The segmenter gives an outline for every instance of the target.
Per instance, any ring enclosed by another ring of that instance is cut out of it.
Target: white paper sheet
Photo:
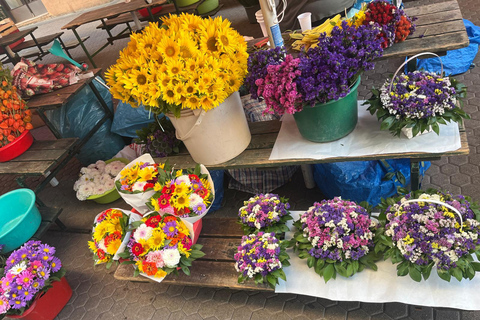
[[[409,140],[405,136],[397,137],[390,134],[390,132],[380,130],[380,123],[375,115],[372,115],[366,110],[367,106],[362,106],[363,101],[358,101],[358,122],[354,131],[345,137],[339,140],[327,143],[317,143],[309,141],[302,137],[297,127],[293,116],[288,114],[284,116],[282,123],[281,128],[271,154],[269,160],[294,159],[300,158],[309,159],[326,159],[334,157],[353,157],[393,153],[419,152],[434,153],[440,153],[457,150],[461,147],[461,141],[457,123],[453,122],[446,125],[440,125],[440,136],[433,132],[419,136]]]
[[[367,269],[349,278],[345,278],[337,275],[337,279],[332,279],[327,283],[312,269],[307,266],[306,259],[301,259],[292,250],[288,249],[291,265],[283,269],[288,281],[280,281],[275,290],[276,293],[289,293],[306,295],[324,298],[336,301],[356,301],[382,303],[387,302],[398,302],[415,305],[464,309],[465,310],[480,310],[480,296],[477,291],[480,286],[480,274],[470,281],[464,279],[460,282],[453,278],[450,282],[441,280],[433,269],[429,279],[418,283],[412,280],[408,275],[404,277],[398,277],[396,273],[396,266],[392,264],[390,259],[377,263],[378,271]],[[290,211],[294,221],[288,221],[287,224],[292,231],[286,233],[285,238],[292,239],[295,229],[292,225],[304,211]]]

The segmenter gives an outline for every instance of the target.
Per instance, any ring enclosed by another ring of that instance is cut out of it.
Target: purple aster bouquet
[[[419,190],[406,195],[383,200],[381,204],[382,212],[379,218],[382,222],[375,239],[375,252],[384,252],[384,259],[391,258],[393,264],[397,264],[397,276],[404,276],[408,275],[417,282],[428,279],[433,267],[436,267],[438,276],[445,281],[450,281],[452,276],[460,282],[463,278],[472,280],[476,272],[480,270],[480,262],[473,262],[472,254],[480,255],[480,212],[476,203],[472,203],[468,197],[459,196],[455,197],[448,193],[432,189],[425,191]]]
[[[383,52],[380,41],[377,37],[376,26],[366,25],[356,26],[344,21],[341,26],[334,27],[329,37],[324,33],[320,35],[318,46],[300,54],[298,58],[288,55],[284,57],[279,49],[271,49],[266,53],[259,51],[251,54],[249,68],[249,79],[246,83],[250,91],[255,90],[258,97],[265,100],[267,107],[266,112],[279,114],[300,112],[306,104],[313,106],[318,103],[323,103],[344,97],[350,92],[350,88],[356,83],[363,71],[373,69],[374,65],[373,60],[381,56]],[[265,74],[265,63],[269,63],[266,67],[267,72]],[[259,60],[263,63],[251,63]]]
[[[286,222],[292,219],[288,210],[290,207],[288,200],[276,194],[267,193],[257,195],[244,202],[244,206],[239,209],[239,216],[243,231],[246,235],[260,231],[269,233],[272,232],[276,234],[282,233],[287,231],[290,229],[286,226]]]
[[[410,138],[431,129],[439,135],[439,124],[444,124],[448,121],[461,122],[463,118],[467,119],[471,118],[464,112],[461,99],[466,96],[466,87],[462,84],[458,83],[455,79],[424,71],[415,71],[400,75],[392,80],[387,80],[380,90],[372,89],[372,97],[364,103],[369,105],[368,109],[372,115],[376,113],[378,119],[381,123],[381,129],[390,131],[393,135],[398,136],[402,132]]]
[[[55,248],[37,241],[29,241],[17,250],[13,251],[7,259],[5,267],[1,273],[2,277],[0,280],[0,317],[7,315],[21,315],[31,304],[45,292],[52,287],[52,282],[56,281],[60,281],[65,274],[65,270],[62,266],[61,262],[55,255]]]
[[[150,154],[154,157],[162,158],[172,154],[175,154],[179,152],[179,148],[182,142],[176,138],[174,127],[166,117],[164,117],[151,123],[146,127],[136,131],[138,138],[134,139],[135,144],[145,144],[145,152]]]
[[[336,278],[337,273],[345,277],[349,277],[367,267],[377,271],[375,261],[379,259],[373,250],[374,244],[373,239],[377,225],[375,221],[371,220],[366,209],[354,202],[335,197],[334,199],[315,203],[293,224],[297,229],[290,243],[298,253],[301,259],[307,258],[308,267],[314,267],[315,272],[324,278],[325,282]]]
[[[276,238],[274,233],[269,233],[259,232],[256,234],[251,234],[242,237],[242,242],[237,251],[234,257],[236,261],[235,266],[236,271],[240,273],[238,280],[239,283],[253,278],[256,284],[266,283],[273,288],[279,283],[278,280],[280,278],[286,281],[286,276],[282,268],[290,265],[289,260],[290,258],[286,251],[287,242],[282,242]]]

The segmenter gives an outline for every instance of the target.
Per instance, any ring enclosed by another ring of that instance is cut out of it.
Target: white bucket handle
[[[431,199],[411,199],[413,200],[408,200],[400,204],[400,205],[397,210],[398,212],[404,204],[411,203],[415,203],[422,202],[433,203],[441,205],[450,209],[456,213],[460,219],[461,224],[460,225],[460,230],[462,233],[463,225],[463,219],[461,214],[457,209],[452,206],[448,204],[437,200]]]
[[[206,114],[206,110],[202,110],[199,115],[195,123],[190,129],[184,136],[180,136],[178,130],[176,130],[176,138],[179,140],[183,141],[189,138],[193,133],[196,128],[202,123],[203,119]]]
[[[388,92],[391,92],[393,82],[395,78],[398,73],[405,65],[406,64],[415,58],[425,55],[431,55],[435,56],[439,59],[441,66],[441,76],[443,73],[443,63],[441,59],[437,54],[430,52],[423,52],[425,53],[420,53],[413,56],[404,61],[396,71],[390,83],[389,90]]]

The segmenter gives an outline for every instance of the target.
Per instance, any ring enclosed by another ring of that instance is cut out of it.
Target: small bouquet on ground
[[[190,275],[189,267],[192,265],[192,261],[201,257],[205,254],[201,251],[202,245],[192,243],[192,224],[185,222],[174,216],[168,215],[162,217],[159,213],[153,212],[143,217],[140,221],[132,223],[131,226],[135,229],[131,235],[127,246],[129,251],[119,255],[124,258],[129,258],[135,267],[134,276],[140,274],[160,283],[167,274],[173,273],[178,274],[177,268],[182,270],[186,275]]]
[[[440,130],[439,124],[444,124],[448,121],[461,122],[462,118],[469,119],[469,117],[462,108],[461,104],[457,105],[466,94],[466,87],[452,78],[425,71],[416,71],[407,73],[386,81],[380,90],[372,89],[372,97],[364,103],[369,105],[368,109],[373,116],[374,112],[381,123],[381,129],[390,131],[394,135],[398,137],[402,131],[409,138],[431,130],[438,134]]]
[[[88,200],[89,197],[95,195],[101,195],[110,191],[115,188],[114,179],[117,174],[124,168],[126,161],[125,159],[113,159],[106,162],[99,160],[97,162],[86,167],[81,168],[80,172],[80,176],[73,186],[74,191],[76,191],[77,199],[81,201]]]
[[[460,282],[463,278],[472,280],[476,272],[480,270],[480,262],[473,262],[472,254],[480,255],[480,221],[480,212],[476,203],[472,203],[470,199],[461,195],[455,197],[448,193],[432,189],[425,191],[419,190],[406,195],[384,200],[381,205],[382,213],[379,218],[384,224],[378,231],[375,250],[379,252],[385,251],[384,255],[385,259],[391,258],[393,264],[397,264],[397,276],[404,276],[409,274],[412,279],[418,282],[428,279],[433,267],[436,267],[438,276],[443,280],[450,281],[452,276]]]
[[[134,142],[138,144],[143,144],[145,147],[145,152],[149,153],[155,157],[160,158],[166,157],[171,154],[178,153],[181,141],[176,138],[175,129],[171,123],[166,117],[162,117],[162,118],[149,124],[147,127],[136,131],[138,138],[134,139]]]
[[[115,187],[123,199],[140,213],[144,214],[148,212],[148,208],[145,204],[152,195],[157,191],[162,190],[163,184],[158,181],[164,181],[167,175],[164,169],[164,164],[156,164],[150,154],[145,154],[126,165],[122,171],[115,177]]]
[[[24,131],[34,129],[31,124],[32,116],[31,110],[28,110],[25,101],[22,99],[17,91],[17,87],[12,85],[12,78],[9,70],[4,68],[0,62],[0,98],[2,103],[0,106],[0,149],[12,142],[21,135]]]
[[[382,48],[386,48],[391,46],[395,43],[402,42],[411,34],[415,31],[415,26],[412,18],[408,17],[402,9],[397,8],[397,6],[387,1],[381,0],[377,0],[369,3],[364,12],[363,24],[370,25],[376,24],[380,26],[378,37],[382,40]]]
[[[306,211],[294,225],[297,229],[290,244],[298,254],[301,259],[307,258],[307,263],[310,268],[314,268],[316,273],[323,277],[326,282],[332,278],[336,278],[337,273],[345,277],[349,277],[367,267],[377,271],[375,261],[379,259],[373,251],[374,243],[373,239],[377,225],[375,221],[371,220],[365,208],[353,202],[344,200],[336,196],[333,200],[325,200],[316,203]]]
[[[30,307],[32,303],[44,293],[50,289],[54,281],[60,281],[65,274],[66,270],[62,267],[61,261],[55,256],[55,248],[37,241],[29,241],[21,247],[11,253],[6,262],[5,268],[1,274],[0,284],[0,317],[11,315],[21,315]]]
[[[181,218],[192,223],[196,222],[206,214],[214,200],[215,195],[213,182],[207,169],[202,165],[197,165],[195,169],[179,170],[167,170],[167,175],[163,180],[159,182],[162,187],[156,191],[145,205],[150,209],[158,212],[162,215],[167,213]]]
[[[288,210],[290,206],[287,199],[279,197],[277,194],[268,193],[257,195],[244,202],[244,206],[240,208],[238,213],[244,234],[248,234],[255,233],[259,231],[278,234],[288,231],[290,229],[286,226],[286,222],[292,219]]]
[[[107,209],[95,217],[92,233],[92,241],[88,241],[89,248],[93,254],[93,259],[97,265],[98,264],[105,263],[108,270],[114,261],[119,259],[119,253],[123,252],[128,241],[131,233],[128,229],[129,223],[138,220],[140,216],[129,212],[127,215],[123,210],[117,209]]]
[[[256,234],[251,234],[242,237],[242,242],[237,251],[234,257],[236,261],[235,266],[236,271],[240,273],[238,280],[239,283],[253,278],[256,284],[267,283],[270,287],[275,288],[279,278],[286,281],[286,276],[282,268],[290,265],[289,261],[290,257],[286,252],[287,242],[282,242],[276,238],[274,233],[269,233],[259,232]]]

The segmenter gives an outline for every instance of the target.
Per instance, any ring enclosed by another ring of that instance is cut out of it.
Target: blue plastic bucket
[[[14,250],[21,246],[33,236],[40,226],[41,220],[41,216],[35,204],[35,195],[33,191],[29,189],[17,189],[0,196],[0,244],[6,245],[0,253],[4,254]]]

